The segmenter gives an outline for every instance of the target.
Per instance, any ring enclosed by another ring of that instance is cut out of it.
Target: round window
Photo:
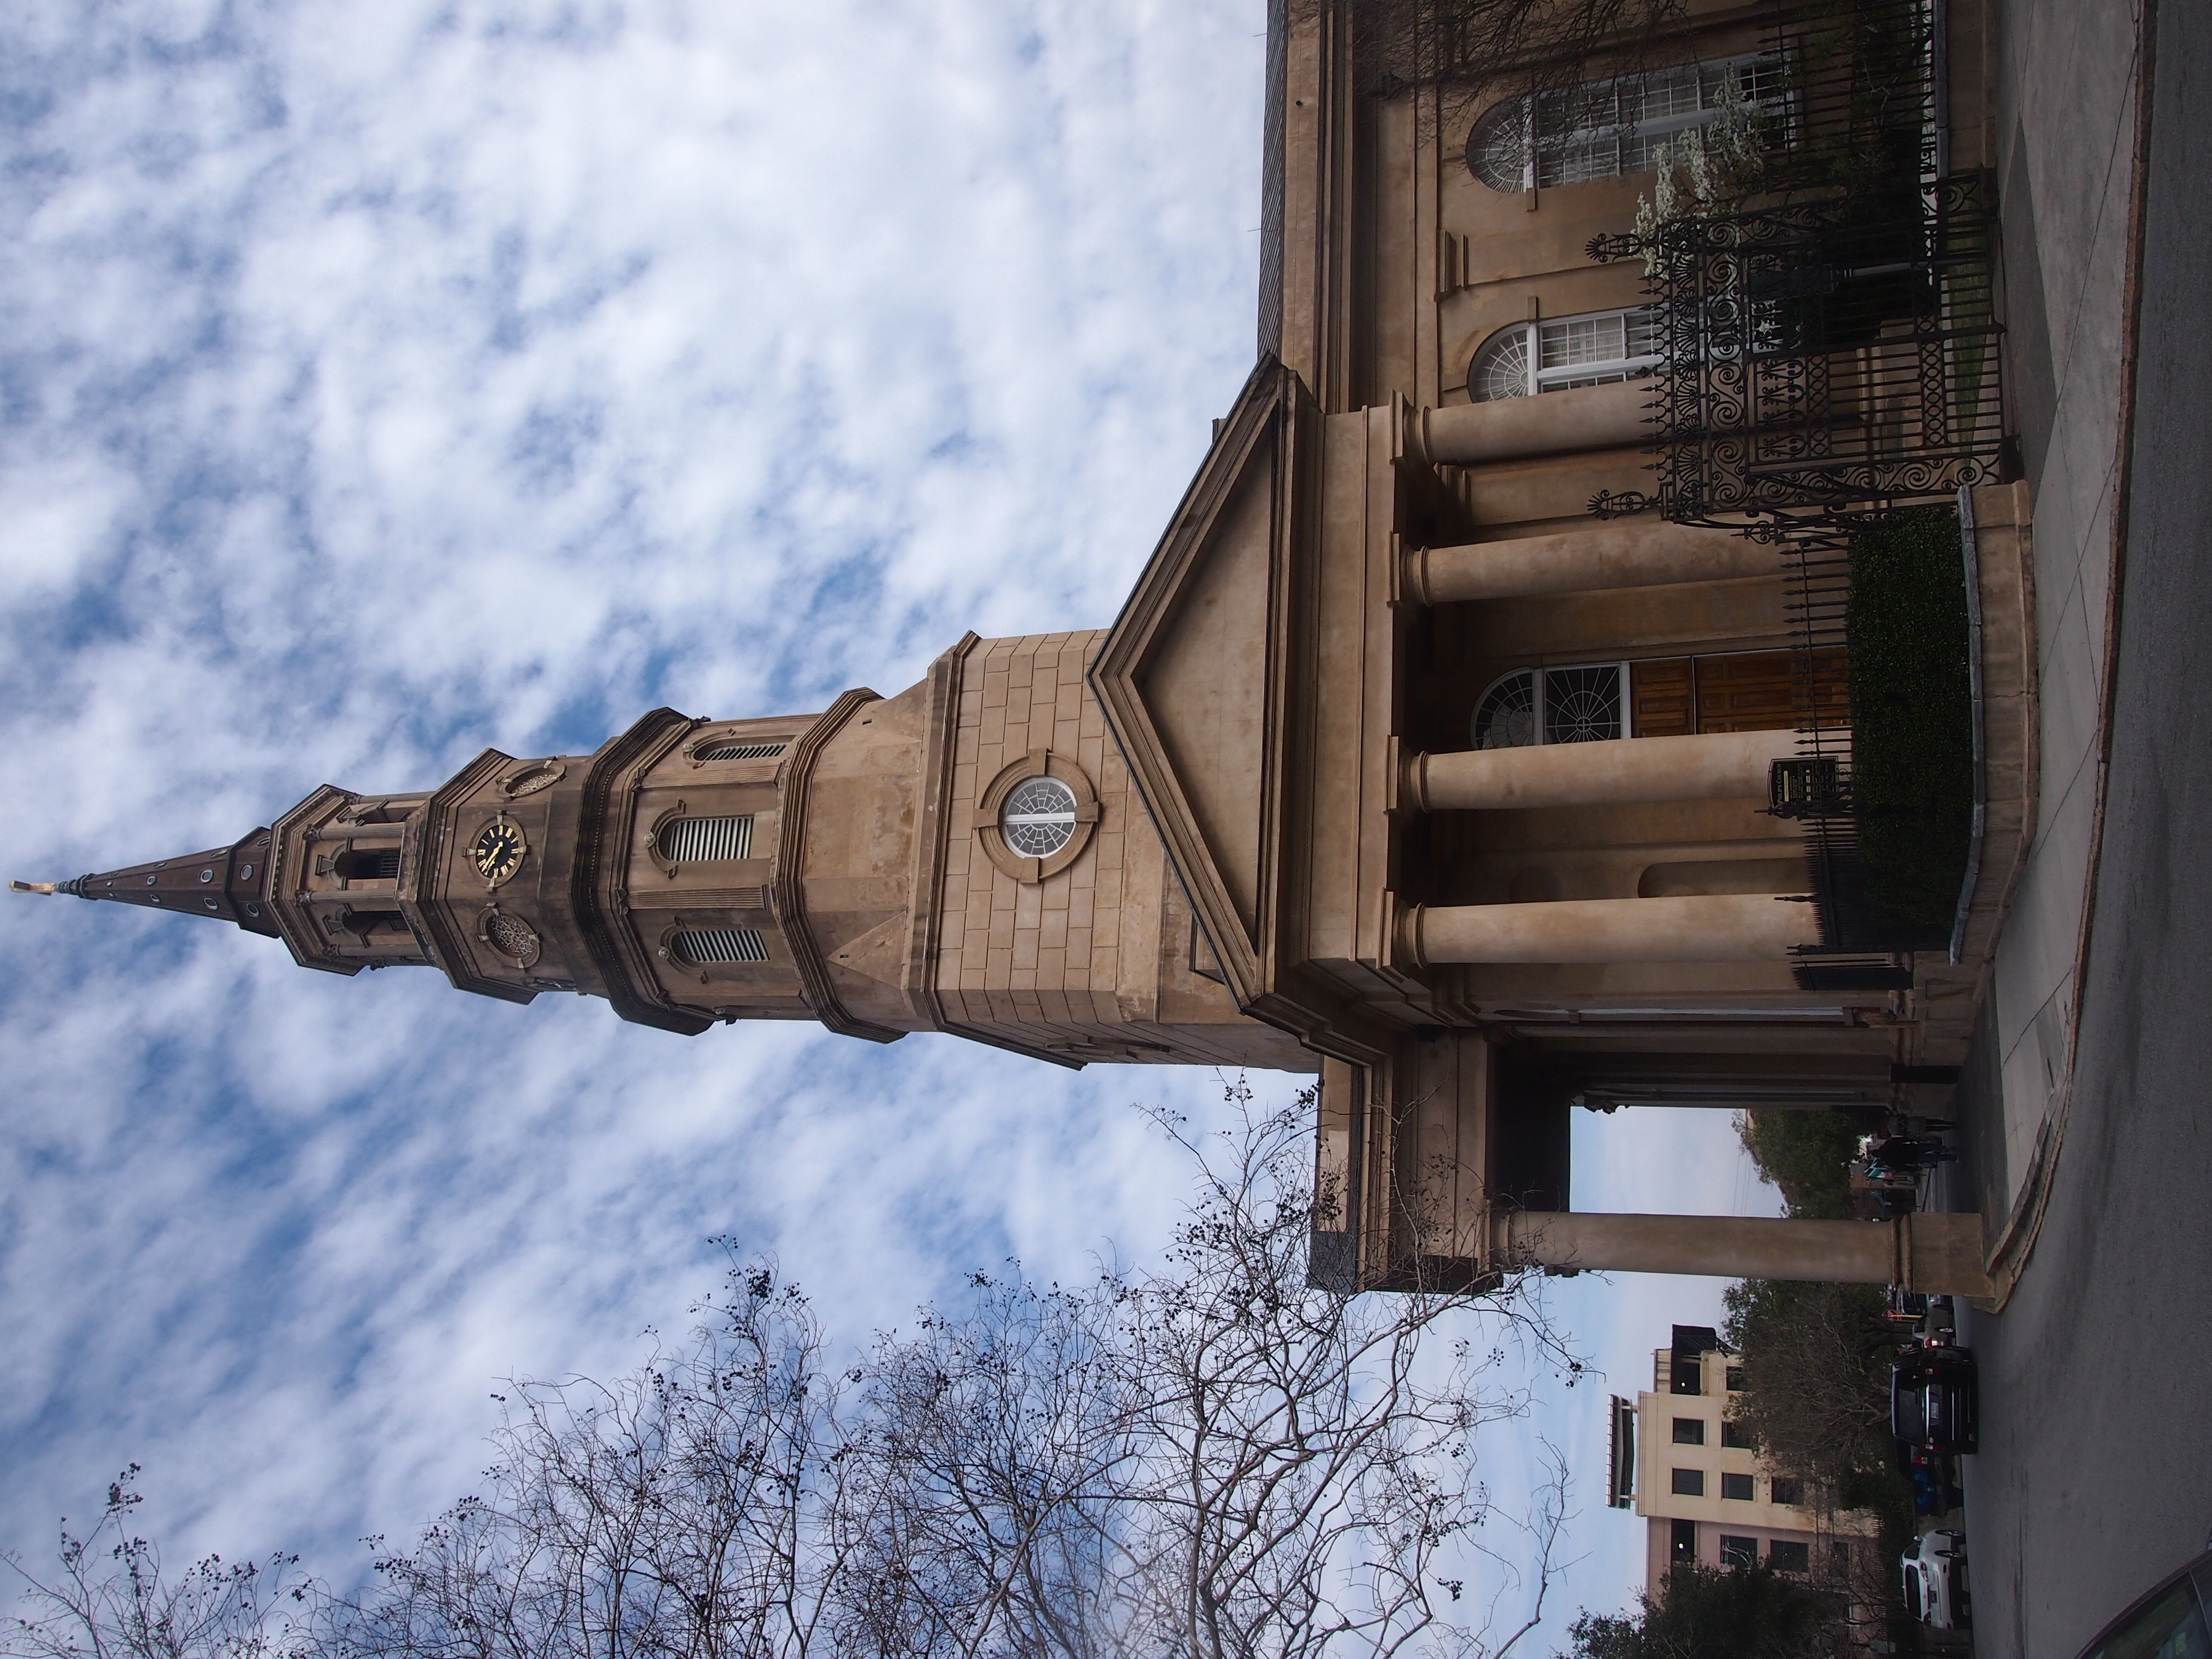
[[[1067,845],[1075,832],[1078,802],[1074,792],[1061,780],[1049,776],[1032,776],[1016,786],[1007,795],[1000,810],[1000,830],[1006,846],[1019,857],[1040,859],[1048,858]]]

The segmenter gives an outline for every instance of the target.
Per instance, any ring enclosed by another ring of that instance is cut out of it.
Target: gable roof
[[[1282,788],[1285,630],[1296,550],[1303,534],[1297,480],[1316,447],[1318,410],[1297,376],[1267,356],[1256,366],[1091,668],[1091,684],[1194,908],[1240,1006],[1250,1003],[1265,988]]]

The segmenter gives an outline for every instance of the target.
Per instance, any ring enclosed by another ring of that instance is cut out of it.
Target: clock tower
[[[855,689],[816,714],[721,720],[655,709],[591,754],[520,757],[489,750],[435,790],[380,795],[326,786],[228,848],[23,889],[208,915],[281,939],[301,965],[340,974],[405,965],[435,967],[459,988],[523,1004],[548,991],[602,996],[623,1018],[688,1035],[738,1018],[810,1019],[871,1042],[940,1030],[1072,1066],[1096,1060],[1313,1069],[1316,1062],[1293,1036],[1239,1012],[1085,680],[1102,632],[988,640],[969,636],[938,659],[923,682],[891,698]]]

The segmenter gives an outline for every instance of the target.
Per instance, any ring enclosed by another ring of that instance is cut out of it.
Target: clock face
[[[495,887],[513,877],[522,865],[527,847],[520,827],[503,817],[488,825],[479,833],[470,848],[471,863],[489,884]]]

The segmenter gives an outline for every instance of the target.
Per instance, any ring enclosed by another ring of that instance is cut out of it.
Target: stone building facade
[[[1779,7],[1697,0],[1626,104],[1555,143],[1536,142],[1543,109],[1505,96],[1465,112],[1425,91],[1362,92],[1346,14],[1334,3],[1278,5],[1270,32],[1260,360],[1119,617],[1103,630],[957,643],[902,693],[848,692],[819,714],[730,721],[654,710],[589,757],[484,757],[426,794],[374,799],[327,787],[230,848],[61,884],[81,896],[181,908],[280,937],[302,965],[333,971],[428,963],[463,988],[520,1002],[551,988],[605,997],[622,1017],[684,1033],[737,1018],[807,1018],[868,1041],[943,1030],[1047,1060],[1255,1066],[1319,1073],[1316,1275],[1349,1286],[1468,1282],[1525,1263],[1883,1280],[1971,1294],[1985,1287],[1978,1217],[1861,1224],[1574,1215],[1567,1200],[1570,1110],[1644,1103],[1925,1108],[1960,1060],[2033,802],[2033,671],[2025,497],[2003,483],[1971,489],[1984,824],[1954,946],[1835,960],[1800,825],[1772,809],[1809,727],[1848,752],[1844,659],[1809,641],[1784,562],[1731,525],[1590,515],[1592,499],[1643,500],[1652,344],[1638,269],[1585,251],[1632,225],[1656,146],[1768,82]],[[1934,150],[1955,173],[1990,154],[1985,9],[1966,0],[1947,9]],[[1874,394],[1880,343],[1836,357],[1865,428],[1913,445]]]

